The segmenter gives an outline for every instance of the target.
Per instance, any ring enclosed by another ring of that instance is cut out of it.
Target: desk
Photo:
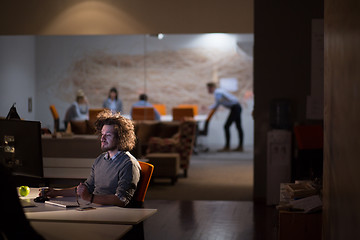
[[[30,208],[26,208],[25,213],[26,217],[31,221],[40,221],[63,222],[92,223],[107,224],[115,224],[134,225],[138,224],[153,215],[157,211],[156,209],[128,208],[124,208],[113,206],[96,206],[96,209],[92,210],[82,211],[78,211],[72,208],[70,209],[64,210],[60,207],[55,207],[62,210],[51,211],[38,208],[40,210],[36,212],[34,210],[38,207]],[[45,206],[46,209],[49,206]],[[53,210],[54,206],[51,206]]]
[[[194,118],[194,120],[198,122],[205,121],[207,119],[207,115],[195,115]],[[172,115],[163,115],[165,116],[161,116],[161,121],[173,121],[173,119]]]
[[[115,206],[106,206],[91,204],[97,209],[84,211],[79,211],[74,208],[66,209],[44,203],[35,203],[36,207],[23,208],[27,218],[36,230],[47,239],[87,239],[91,240],[102,239],[119,239],[129,232],[137,237],[137,230],[143,233],[142,226],[142,222],[157,212],[157,209],[131,208],[123,208]],[[22,199],[29,199],[33,200],[39,193],[38,188],[30,188],[30,194]],[[75,197],[67,197],[63,200],[71,200],[75,201]],[[79,199],[81,205],[87,202]]]
[[[79,211],[74,208],[64,209],[64,208],[51,205],[44,203],[35,203],[36,207],[23,208],[27,218],[32,221],[42,221],[65,222],[93,223],[112,224],[116,224],[135,225],[145,220],[157,212],[157,209],[133,208],[123,208],[115,206],[106,206],[95,204],[91,204],[97,209],[84,211]],[[39,191],[37,188],[30,188],[30,194],[26,197],[20,197],[24,199],[34,199],[38,195]],[[62,199],[64,200],[76,201],[74,197],[66,197]],[[79,199],[81,205],[88,203],[80,199]]]
[[[101,224],[75,223],[57,222],[38,222],[32,221],[31,224],[34,229],[46,239],[52,240],[75,239],[98,240],[106,239],[113,240],[121,238],[132,229],[132,225],[123,225]]]
[[[171,115],[161,115],[160,117],[160,121],[173,121],[173,116]],[[195,115],[194,117],[195,121],[205,121],[207,119],[207,115]],[[129,119],[131,119],[131,116],[129,115],[125,115],[125,114],[121,116],[128,118]]]

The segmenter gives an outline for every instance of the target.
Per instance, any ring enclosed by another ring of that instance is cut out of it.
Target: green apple
[[[30,188],[27,186],[20,186],[19,188],[19,192],[20,196],[24,197],[28,195],[30,192]]]

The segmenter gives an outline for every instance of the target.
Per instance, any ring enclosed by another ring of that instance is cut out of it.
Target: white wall
[[[17,111],[21,118],[28,120],[35,120],[35,89],[36,85],[35,66],[35,38],[32,36],[0,36],[0,112],[0,116],[4,117],[8,114],[9,110],[13,103],[16,103]],[[32,98],[32,111],[28,112],[28,98]]]
[[[81,87],[87,95],[92,108],[102,107],[102,103],[110,87],[115,86],[119,92],[119,96],[123,102],[123,113],[128,114],[132,103],[137,101],[138,94],[145,90],[144,80],[146,79],[146,90],[149,96],[150,102],[167,104],[167,114],[171,114],[172,107],[178,104],[197,104],[202,115],[208,113],[207,107],[214,102],[213,97],[207,93],[206,83],[220,77],[237,77],[239,84],[239,91],[234,93],[241,101],[243,108],[243,124],[246,130],[245,145],[252,145],[253,140],[252,135],[253,130],[251,117],[252,103],[246,103],[244,97],[246,92],[252,92],[252,59],[251,54],[245,54],[237,47],[240,43],[245,46],[252,47],[253,35],[247,34],[177,34],[167,35],[160,41],[156,37],[145,35],[76,36],[36,36],[36,43],[37,82],[38,110],[35,115],[49,128],[53,129],[53,121],[49,109],[50,103],[55,105],[62,120],[69,105],[74,101],[76,90]],[[223,138],[223,123],[227,115],[226,111],[217,113],[218,117],[213,119],[210,127],[215,129],[214,133],[215,140],[209,142],[218,142],[219,146],[225,143],[217,138]],[[144,53],[146,53],[147,78],[144,77]]]
[[[43,126],[53,130],[53,120],[49,108],[49,104],[55,104],[62,120],[65,114],[66,109],[73,100],[78,86],[86,87],[88,78],[92,77],[92,72],[81,81],[63,81],[69,79],[73,62],[95,51],[106,52],[114,54],[142,55],[144,51],[143,37],[134,35],[132,37],[116,36],[77,37],[71,36],[6,36],[0,37],[0,44],[1,54],[0,58],[1,100],[0,116],[5,116],[13,102],[17,102],[18,112],[22,118],[32,120],[40,120]],[[225,144],[223,126],[229,111],[225,109],[219,109],[211,121],[208,136],[200,139],[201,143],[213,149],[221,148]],[[206,35],[196,35],[192,37],[184,35],[173,35],[161,45],[157,45],[157,40],[152,42],[148,39],[152,51],[161,51],[182,48],[190,48],[203,43],[202,39]],[[244,99],[241,92],[239,98],[242,105],[242,124],[244,131],[244,145],[252,147],[253,143],[253,120],[251,115],[253,108],[253,97]],[[203,83],[198,83],[200,89],[191,89],[199,94],[203,94],[200,98],[204,101],[202,105],[209,106],[213,101],[213,97],[207,93]],[[238,143],[236,128],[232,125],[231,132],[231,146],[236,147]],[[237,42],[252,43],[252,36],[245,35],[237,35]],[[105,96],[110,86],[107,81],[103,92],[96,90],[101,99]],[[33,98],[33,110],[30,114],[27,109],[28,96]],[[210,66],[208,77],[205,75],[204,81],[211,81],[214,75]],[[101,107],[101,101],[91,101],[93,107]],[[133,85],[137,83],[134,79],[124,78]],[[131,97],[136,98],[136,93],[127,92]],[[166,88],[163,95],[171,96]],[[174,99],[180,99],[185,97],[180,95]],[[218,40],[212,44],[222,44]],[[133,102],[125,99],[124,103]],[[164,102],[169,104],[170,99]],[[104,74],[100,71],[99,75]],[[96,106],[95,102],[99,102]]]

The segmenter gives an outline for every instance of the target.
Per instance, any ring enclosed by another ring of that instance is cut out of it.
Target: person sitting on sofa
[[[77,91],[76,100],[70,106],[67,110],[65,116],[64,121],[66,127],[68,122],[73,121],[89,120],[89,105],[87,99],[87,98],[84,93],[81,89]]]
[[[101,148],[103,152],[96,159],[92,167],[90,175],[86,181],[75,187],[64,189],[60,189],[56,190],[51,188],[45,193],[45,197],[68,196],[80,196],[83,200],[102,205],[114,205],[122,207],[129,206],[138,184],[140,177],[141,168],[137,160],[129,152],[135,145],[136,138],[132,121],[110,110],[105,110],[98,114],[95,124],[97,131],[101,137]]]
[[[132,106],[132,107],[130,111],[130,116],[132,116],[132,109],[135,107],[153,107],[153,105],[152,104],[148,102],[148,97],[145,93],[139,95],[139,101],[135,102]],[[160,113],[154,107],[155,120],[160,120]]]

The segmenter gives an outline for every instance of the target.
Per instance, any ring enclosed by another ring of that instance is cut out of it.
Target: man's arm
[[[73,197],[76,196],[76,192],[75,188],[77,187],[73,187],[71,188],[61,189],[57,189],[49,188],[48,191],[45,192],[45,196],[52,198],[59,196],[69,197]]]
[[[92,203],[94,203],[104,205],[112,205],[122,207],[126,206],[125,205],[125,203],[119,199],[116,195],[93,195],[93,199]],[[89,196],[87,196],[85,200],[90,202],[92,197],[90,193]]]
[[[116,195],[98,195],[90,194],[85,184],[81,183],[80,183],[77,189],[77,193],[83,200],[98,204],[105,205],[113,205],[123,207],[125,206],[125,202],[121,201]]]

